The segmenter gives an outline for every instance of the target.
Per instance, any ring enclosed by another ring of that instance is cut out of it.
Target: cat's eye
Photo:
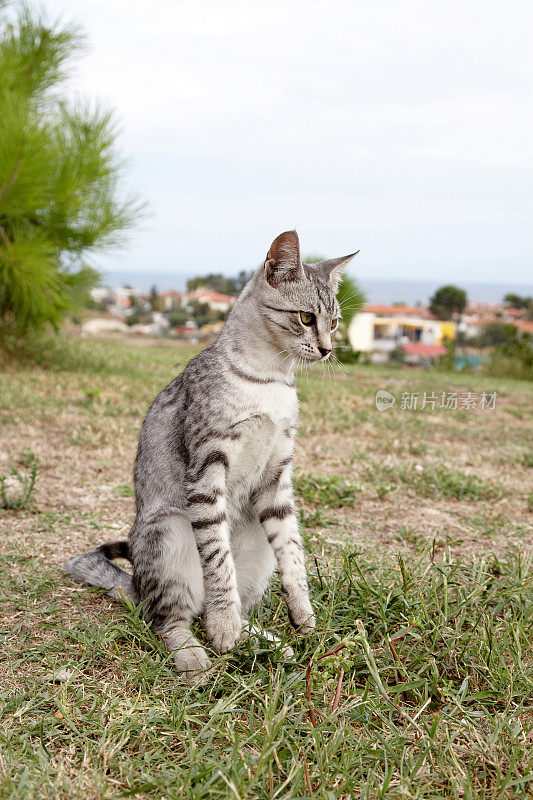
[[[331,329],[332,331],[336,329],[338,325],[338,318],[334,318],[331,322]]]
[[[314,323],[316,319],[315,314],[307,312],[301,311],[300,312],[300,317],[301,321],[304,325],[309,326],[313,324]]]

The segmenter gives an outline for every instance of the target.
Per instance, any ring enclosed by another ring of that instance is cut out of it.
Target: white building
[[[349,340],[353,350],[362,352],[388,354],[398,347],[406,344],[419,343],[425,345],[442,345],[445,338],[452,340],[455,336],[455,323],[402,314],[400,307],[396,316],[381,316],[371,311],[364,311],[354,316],[348,331]]]
[[[89,293],[92,300],[96,303],[106,303],[111,301],[112,291],[108,287],[96,286],[91,289]]]

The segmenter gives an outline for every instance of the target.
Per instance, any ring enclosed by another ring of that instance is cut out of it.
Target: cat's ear
[[[335,292],[337,292],[341,278],[349,262],[357,255],[359,251],[346,256],[334,259],[332,259],[313,264],[313,269],[321,273],[324,279],[331,285]]]
[[[299,238],[296,231],[288,231],[279,235],[272,243],[269,250],[264,264],[265,276],[268,283],[273,287],[277,287],[284,282],[293,282],[305,279],[305,274],[301,263],[300,254]]]

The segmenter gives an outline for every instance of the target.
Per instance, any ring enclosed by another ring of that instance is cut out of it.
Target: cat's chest
[[[268,415],[263,413],[254,415],[238,425],[239,438],[232,443],[232,451],[229,461],[229,466],[227,478],[229,492],[233,495],[234,501],[238,504],[240,499],[248,498],[251,491],[259,485],[262,477],[270,464],[277,459],[277,454],[287,449],[287,433],[295,421],[295,417],[284,417],[275,421]]]
[[[239,471],[262,471],[281,446],[286,436],[286,430],[294,424],[291,418],[284,418],[274,421],[269,415],[259,413],[252,416],[237,426],[239,437],[234,443],[234,462],[242,467]]]
[[[289,420],[291,424],[295,424],[298,412],[298,404],[296,390],[293,386],[275,382],[265,384],[257,383],[248,383],[240,387],[240,397],[243,410],[248,417],[261,416],[263,419],[264,427],[267,428],[272,424],[281,429]]]
[[[295,388],[289,385],[280,383],[256,383],[249,381],[240,381],[238,406],[240,421],[232,426],[234,431],[238,435],[231,443],[227,476],[227,483],[231,506],[236,510],[243,504],[248,502],[251,492],[258,487],[267,468],[272,462],[279,461],[278,454],[287,448],[287,431],[296,425],[298,412],[298,402]]]

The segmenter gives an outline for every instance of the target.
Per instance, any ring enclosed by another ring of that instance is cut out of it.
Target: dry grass
[[[40,350],[40,367],[23,358],[4,360],[0,383],[0,476],[14,466],[23,474],[29,450],[39,462],[34,492],[24,509],[0,511],[3,602],[5,736],[0,797],[190,797],[401,797],[527,797],[532,685],[531,672],[531,576],[525,557],[532,552],[531,507],[531,387],[523,382],[425,372],[349,367],[346,374],[315,371],[300,378],[301,420],[296,459],[304,536],[312,553],[310,571],[321,623],[317,635],[301,645],[292,668],[278,662],[267,649],[255,656],[245,648],[220,660],[218,682],[206,692],[191,695],[170,670],[165,652],[134,611],[126,612],[96,592],[68,585],[58,570],[64,559],[109,539],[125,537],[135,514],[130,478],[139,428],[150,401],[193,354],[185,347],[78,341]],[[495,410],[403,410],[375,411],[374,398],[377,388],[400,392],[498,392]],[[283,636],[291,635],[275,591],[260,615]],[[310,724],[304,668],[312,661],[309,687],[317,728]],[[55,683],[50,676],[59,667],[70,674]],[[319,660],[340,641],[339,652]],[[356,628],[361,617],[368,633]]]

